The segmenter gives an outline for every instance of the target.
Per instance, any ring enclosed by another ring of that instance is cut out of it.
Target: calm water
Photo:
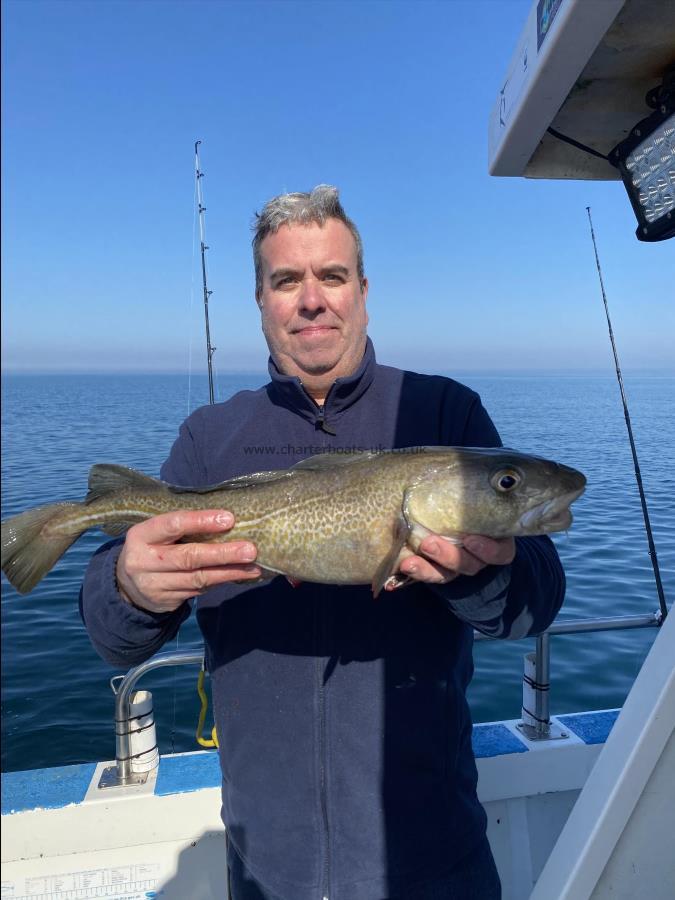
[[[461,379],[479,391],[508,446],[558,459],[584,471],[590,481],[585,495],[575,505],[575,524],[569,533],[555,538],[568,575],[568,595],[561,617],[638,614],[656,610],[657,601],[618,389],[613,376],[494,377],[470,375]],[[188,407],[188,382],[185,376],[15,376],[4,379],[2,413],[3,448],[2,517],[57,499],[83,498],[90,464],[115,461],[156,475]],[[3,627],[2,770],[13,770],[110,758],[114,756],[113,699],[108,679],[116,673],[93,652],[76,609],[79,585],[87,559],[104,537],[92,532],[81,539],[31,595],[20,597],[3,578],[2,607]],[[669,603],[675,594],[675,476],[672,451],[675,444],[675,377],[626,376],[625,382],[664,585]],[[620,706],[655,635],[651,629],[554,638],[552,657],[552,712]],[[532,640],[509,643],[483,643],[476,647],[476,675],[469,694],[476,722],[515,717],[519,714],[522,655],[532,649]],[[161,752],[197,749],[193,735],[199,710],[194,667],[160,671],[147,677],[141,686],[153,691]],[[220,400],[241,389],[259,387],[266,379],[262,376],[224,376],[217,387]],[[201,643],[195,623],[189,620],[172,646],[186,648]],[[207,401],[206,381],[192,378],[191,408]]]

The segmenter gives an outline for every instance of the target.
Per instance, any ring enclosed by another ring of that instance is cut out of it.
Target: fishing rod
[[[200,233],[201,261],[203,288],[207,357],[209,389],[209,404],[215,404],[212,365],[212,358],[216,348],[211,345],[209,318],[209,299],[212,292],[207,286],[207,280],[205,251],[209,249],[205,242],[205,224],[204,215],[206,208],[203,204],[203,196],[201,182],[204,174],[200,169],[199,153],[198,148],[202,141],[195,141],[195,169],[197,204]]]
[[[201,181],[204,175],[200,168],[199,147],[201,140],[197,140],[194,145],[195,157],[195,187],[199,225],[204,308],[209,392],[209,404],[215,404],[212,363],[212,358],[216,348],[211,345],[209,315],[209,301],[212,291],[208,289],[205,253],[209,248],[205,241],[205,210]],[[176,669],[174,669],[173,696],[173,723],[171,733],[171,752],[174,753],[174,740],[176,717]],[[178,651],[179,645],[180,631],[176,635],[176,650]],[[188,385],[188,412],[189,408],[190,389]],[[194,253],[194,231],[193,233],[193,255]],[[191,371],[191,355],[190,357],[190,373]]]
[[[606,296],[592,220],[590,207],[586,207],[588,216],[596,263],[604,306],[608,325],[609,335],[613,352],[616,372],[622,400],[625,420],[633,459],[635,475],[638,487],[647,536],[650,557],[655,579],[661,615],[661,624],[665,619],[668,612],[658,562],[656,549],[653,538],[649,516],[632,429],[623,382]]]

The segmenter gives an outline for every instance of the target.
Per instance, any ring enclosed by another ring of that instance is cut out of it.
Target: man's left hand
[[[407,557],[400,566],[400,571],[405,575],[415,580],[430,583],[446,583],[461,575],[474,575],[489,565],[506,565],[512,562],[515,556],[515,541],[513,537],[496,539],[478,535],[467,535],[463,540],[462,547],[436,535],[428,535],[420,544],[420,554]]]

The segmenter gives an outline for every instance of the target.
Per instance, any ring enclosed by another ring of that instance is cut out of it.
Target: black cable
[[[569,137],[550,127],[546,131],[558,139],[567,143],[585,152],[607,161],[609,161],[609,157],[602,153],[579,142],[574,139]]]

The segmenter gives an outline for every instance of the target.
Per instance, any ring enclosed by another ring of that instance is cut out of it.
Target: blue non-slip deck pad
[[[504,725],[500,723],[491,723],[474,726],[472,734],[472,745],[476,758],[483,758],[497,756],[506,754],[528,752],[528,747]]]
[[[163,795],[195,791],[200,789],[221,786],[221,773],[218,752],[207,752],[190,755],[183,755],[161,758],[155,791],[155,795]]]
[[[37,808],[58,808],[82,801],[88,789],[96,767],[95,763],[32,770],[2,773],[2,815]]]
[[[571,730],[587,744],[601,744],[605,742],[619,714],[620,709],[595,712],[556,716],[561,725]]]

